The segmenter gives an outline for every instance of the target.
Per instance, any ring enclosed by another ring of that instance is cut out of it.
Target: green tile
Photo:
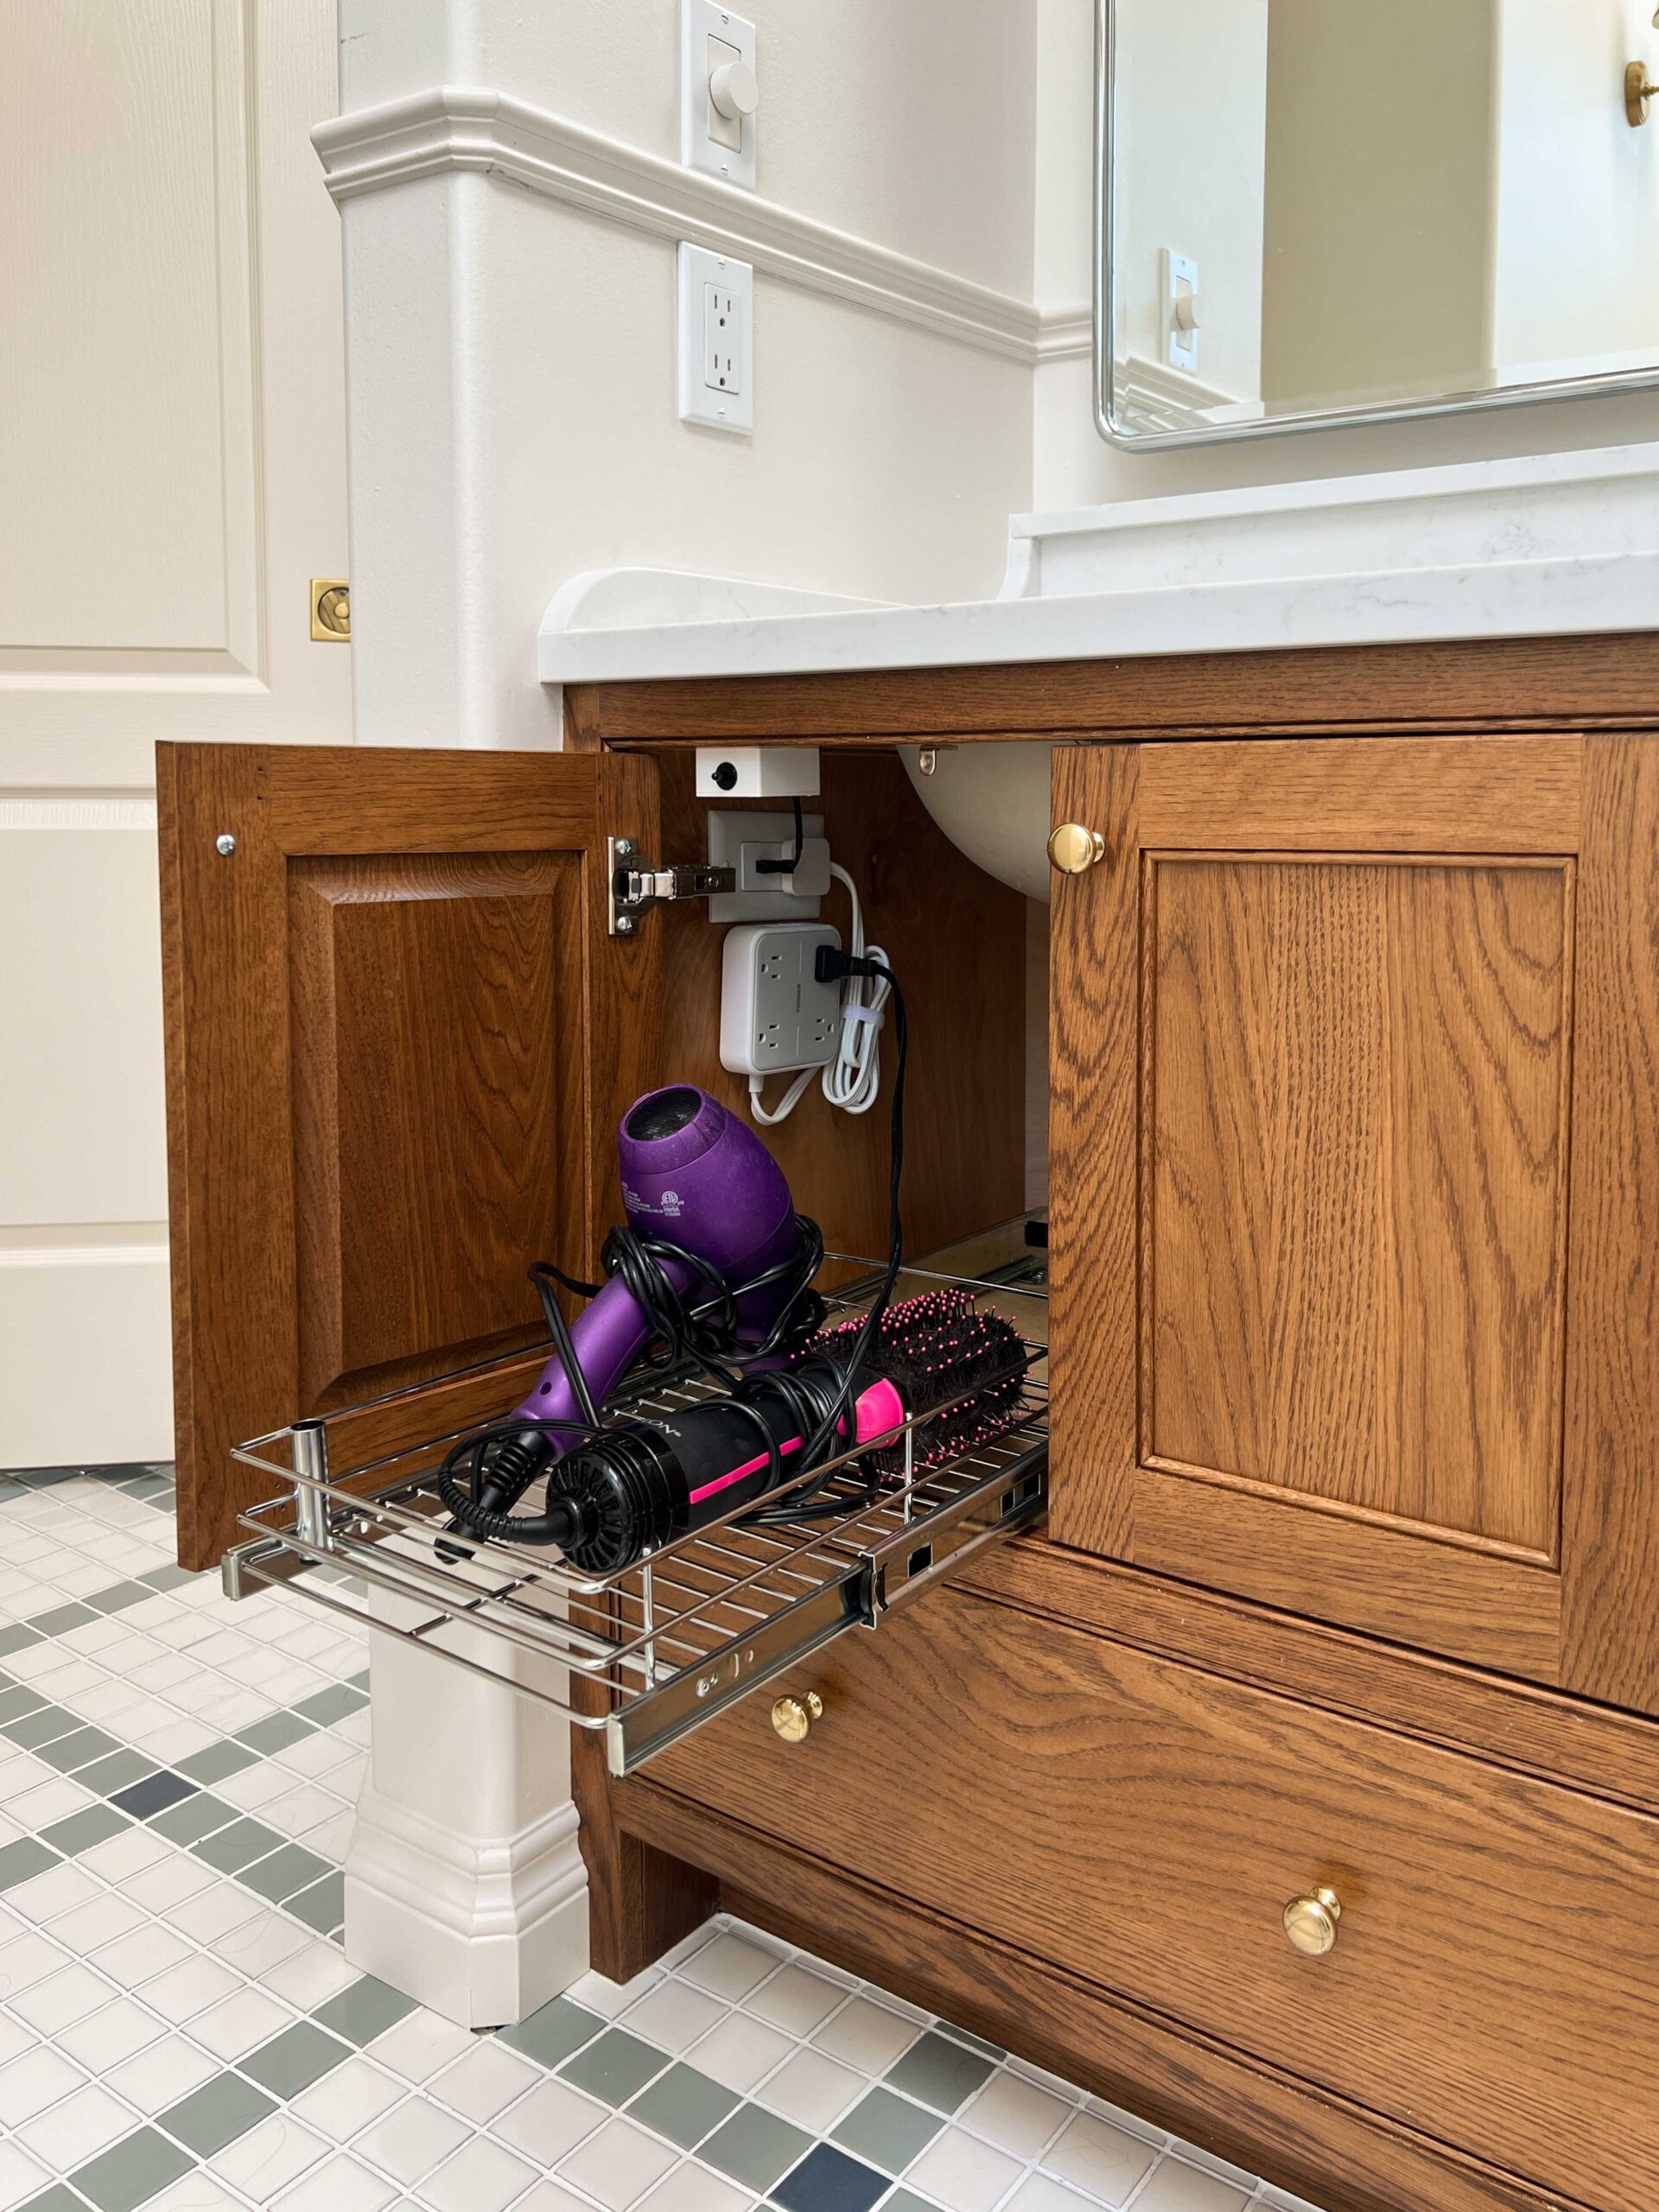
[[[122,1749],[79,1770],[76,1778],[80,1784],[107,1796],[159,1771],[154,1763],[130,1749]]]
[[[877,2086],[853,2107],[830,2133],[834,2142],[890,2174],[901,2173],[944,2124],[941,2116]]]
[[[37,1749],[35,1754],[61,1772],[72,1772],[122,1747],[103,1730],[93,1726],[84,1726]]]
[[[274,2100],[229,2070],[218,2074],[175,2105],[157,2115],[157,2124],[194,2150],[200,2157],[207,2159],[250,2130],[276,2107]]]
[[[1005,2048],[975,2035],[969,2031],[941,2018],[935,2023],[942,2033],[1000,2063],[1007,2055]]]
[[[340,1684],[333,1684],[300,1701],[293,1709],[296,1713],[321,1727],[343,1719],[361,1708],[368,1700],[362,1694]]]
[[[150,1599],[157,1593],[143,1581],[126,1580],[100,1591],[90,1593],[85,1602],[101,1614],[113,1614]]]
[[[0,1657],[21,1650],[42,1639],[37,1632],[20,1623],[0,1630]]]
[[[207,1792],[199,1790],[156,1814],[148,1823],[158,1833],[178,1844],[191,1845],[223,1829],[242,1817],[234,1808]]]
[[[600,2033],[606,2024],[602,2018],[564,1997],[555,1999],[518,2024],[500,2031],[498,2039],[552,2069]]]
[[[156,1592],[162,1592],[193,1583],[198,1580],[196,1573],[170,1561],[137,1578]]]
[[[69,2176],[73,2185],[100,2212],[132,2212],[191,2168],[194,2162],[187,2152],[148,2126],[124,2138]]]
[[[8,1845],[0,1846],[0,1891],[12,1888],[60,1863],[59,1856],[32,1836],[24,1836]]]
[[[42,2193],[30,2198],[16,2209],[18,2212],[86,2212],[85,2200],[75,2195],[64,2184],[57,2183]]]
[[[223,1872],[235,1872],[276,1848],[283,1840],[276,1832],[257,1821],[242,1817],[189,1845],[194,1854]]]
[[[745,2103],[702,2145],[698,2154],[702,2161],[753,2189],[766,2190],[811,2147],[812,2139],[802,2131],[757,2107]]]
[[[918,2038],[885,2075],[887,2084],[944,2113],[954,2113],[994,2071],[992,2062],[931,2031]]]
[[[367,2044],[416,2007],[414,1999],[367,1974],[316,2008],[311,2016],[319,2024],[357,2045]]]
[[[613,2026],[560,2069],[563,2077],[610,2106],[620,2107],[669,2063],[668,2055],[624,2031]]]
[[[881,2201],[880,2212],[938,2212],[937,2204],[921,2198],[906,2190],[901,2190]]]
[[[238,2061],[242,2071],[280,2098],[290,2098],[340,2063],[352,2054],[348,2046],[307,2019],[283,2031]]]
[[[67,1633],[70,1629],[86,1624],[99,1617],[88,1605],[75,1602],[71,1602],[30,1618],[29,1624],[43,1636],[54,1637]]]
[[[195,1783],[205,1785],[220,1781],[257,1762],[257,1754],[227,1738],[208,1745],[176,1763],[176,1771]]]
[[[5,1688],[0,1694],[0,1726],[30,1713],[41,1709],[48,1702],[32,1691],[20,1685]]]
[[[300,1719],[292,1713],[277,1711],[238,1733],[233,1739],[262,1756],[270,1756],[314,1732],[309,1724]]]
[[[738,2095],[689,2065],[677,2063],[639,2095],[628,2108],[630,2116],[690,2152],[739,2104]]]
[[[367,1694],[371,1686],[371,1671],[365,1669],[360,1673],[347,1679],[346,1686]]]
[[[41,1840],[70,1858],[117,1834],[131,1824],[124,1816],[105,1803],[88,1807],[41,1831]]]
[[[39,1703],[36,1710],[4,1723],[0,1732],[22,1748],[33,1750],[79,1729],[83,1725],[76,1715],[54,1704]]]
[[[244,1864],[238,1877],[244,1885],[273,1902],[280,1902],[314,1885],[330,1872],[329,1863],[296,1844],[289,1843],[251,1864]]]
[[[343,1875],[336,1872],[313,1886],[284,1901],[283,1909],[318,1931],[327,1936],[343,1922]]]

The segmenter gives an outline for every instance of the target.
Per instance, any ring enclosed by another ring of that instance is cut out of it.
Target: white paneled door
[[[342,340],[338,223],[307,134],[336,105],[335,0],[0,0],[0,1467],[164,1459],[172,1452],[161,1001],[153,755],[156,738],[339,742],[351,735],[349,647],[311,640],[308,579],[346,575]]]

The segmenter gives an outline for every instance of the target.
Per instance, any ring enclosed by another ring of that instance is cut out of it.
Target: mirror
[[[1659,384],[1659,17],[1650,0],[1098,0],[1096,418],[1114,442],[1144,448]]]

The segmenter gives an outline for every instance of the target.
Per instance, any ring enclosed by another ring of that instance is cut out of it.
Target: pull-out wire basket
[[[362,1407],[273,1432],[236,1448],[234,1457],[276,1479],[280,1493],[239,1517],[255,1538],[226,1557],[226,1586],[233,1597],[259,1585],[285,1581],[315,1602],[554,1705],[586,1729],[604,1729],[611,1771],[626,1773],[716,1713],[855,1624],[872,1629],[988,1541],[1037,1520],[1045,1508],[1046,1472],[1046,1292],[1039,1271],[1015,1260],[970,1277],[906,1268],[894,1288],[894,1302],[950,1282],[977,1292],[1014,1323],[1028,1359],[1011,1426],[938,1465],[926,1466],[928,1427],[954,1410],[947,1405],[906,1425],[904,1468],[873,1502],[856,1450],[825,1464],[823,1496],[843,1503],[833,1516],[794,1525],[754,1527],[743,1508],[618,1573],[594,1577],[570,1567],[557,1552],[453,1535],[434,1477],[461,1430],[448,1431],[358,1466],[331,1466],[328,1430],[364,1411]],[[664,1416],[716,1394],[715,1386],[693,1370],[646,1371],[613,1396],[607,1418]],[[857,1313],[874,1292],[869,1275],[829,1297],[832,1316]]]

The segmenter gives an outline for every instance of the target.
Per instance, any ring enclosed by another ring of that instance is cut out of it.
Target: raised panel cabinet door
[[[518,1369],[456,1384],[438,1379],[522,1349],[528,1370],[545,1330],[525,1270],[538,1257],[591,1274],[606,1225],[619,1214],[613,1130],[627,1103],[652,1081],[660,1019],[660,932],[607,933],[607,838],[626,835],[655,851],[658,828],[655,766],[638,756],[163,745],[159,753],[181,1559],[200,1567],[237,1539],[236,1515],[270,1490],[270,1479],[230,1459],[231,1446],[292,1421],[401,1394],[361,1426],[366,1456],[505,1408]]]
[[[1279,1607],[1635,1707],[1659,1709],[1659,1324],[1647,1253],[1659,1212],[1659,740],[1574,735],[1276,741],[1056,750],[1054,815],[1102,831],[1105,858],[1057,885],[1052,939],[1052,1531],[1059,1541]]]

